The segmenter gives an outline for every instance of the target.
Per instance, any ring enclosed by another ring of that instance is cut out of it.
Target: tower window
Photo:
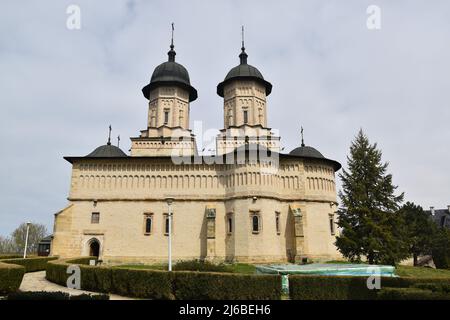
[[[277,212],[275,214],[275,220],[276,230],[277,234],[280,234],[280,214],[281,213]]]
[[[228,233],[231,234],[233,230],[233,222],[231,217],[229,217],[228,220]]]
[[[152,230],[153,222],[153,215],[151,214],[145,214],[144,219],[144,229],[145,227],[144,233],[147,235],[151,234]]]
[[[330,214],[329,217],[330,231],[331,235],[335,235],[335,230],[334,215]]]
[[[93,224],[97,224],[99,223],[100,213],[98,212],[92,212],[91,217],[91,223]]]
[[[170,111],[166,110],[164,112],[164,123],[166,126],[169,122],[169,112]]]
[[[243,113],[244,120],[244,124],[247,124],[248,122],[248,110],[244,110]]]
[[[252,233],[259,233],[261,229],[261,225],[260,216],[258,212],[254,212],[251,217],[252,229]]]

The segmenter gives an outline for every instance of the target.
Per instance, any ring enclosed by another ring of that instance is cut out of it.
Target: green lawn
[[[396,275],[400,276],[401,277],[407,277],[428,278],[450,278],[450,270],[444,269],[435,269],[423,267],[403,266],[401,265],[396,267],[396,272],[395,270]]]
[[[226,265],[228,270],[233,273],[250,274],[254,274],[256,270],[255,266],[250,264],[237,263],[235,264],[228,264]],[[140,269],[161,270],[167,270],[168,268],[167,264],[161,264],[143,265],[139,264],[137,265],[130,264],[126,265],[121,265],[115,266],[116,268],[131,269]]]

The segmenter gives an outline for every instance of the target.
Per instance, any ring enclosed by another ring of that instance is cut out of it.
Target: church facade
[[[326,158],[317,150],[303,144],[288,153],[280,152],[279,139],[267,125],[267,96],[271,93],[272,85],[266,81],[258,69],[247,63],[247,55],[243,44],[239,65],[232,69],[217,87],[217,94],[223,98],[224,127],[216,137],[216,150],[214,155],[203,156],[199,154],[194,136],[189,127],[190,104],[197,99],[197,90],[191,85],[188,70],[175,61],[175,50],[172,42],[167,61],[159,65],[153,72],[150,83],[142,89],[148,104],[147,128],[131,139],[131,149],[129,155],[109,142],[85,156],[64,157],[72,166],[72,172],[68,206],[55,215],[51,254],[66,257],[94,255],[108,263],[147,263],[168,261],[168,239],[170,230],[173,260],[205,259],[215,261],[244,262],[300,262],[335,259],[341,257],[334,244],[337,231],[335,225],[336,198],[335,173],[341,166],[338,162]]]

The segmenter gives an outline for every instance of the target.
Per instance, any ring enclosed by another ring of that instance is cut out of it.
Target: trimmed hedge
[[[450,294],[443,292],[434,292],[430,290],[421,289],[412,287],[413,288],[382,288],[377,294],[378,299],[383,300],[450,300]]]
[[[277,275],[250,275],[203,272],[177,271],[170,272],[157,270],[139,269],[130,269],[99,267],[80,265],[81,277],[81,288],[85,290],[114,293],[121,295],[133,297],[155,299],[234,299],[238,300],[251,299],[281,299],[281,278]],[[46,278],[50,281],[65,286],[68,276],[66,270],[69,265],[89,261],[90,257],[83,259],[71,259],[52,261],[47,264]]]
[[[347,276],[315,276],[295,275],[289,277],[289,286],[291,299],[306,300],[360,300],[387,299],[391,296],[388,294],[380,294],[380,290],[369,290],[367,287],[367,277]],[[450,288],[450,280],[445,279],[397,277],[381,277],[381,292],[385,289],[403,289],[408,288],[429,291],[437,291],[441,288]],[[445,293],[444,289],[441,290]]]
[[[220,273],[216,273],[180,271],[181,272],[173,272],[173,291],[176,298],[182,300],[199,300],[203,299],[210,300],[279,300],[281,296],[281,280],[280,276],[274,275],[251,275]]]
[[[46,270],[47,262],[50,261],[55,260],[58,258],[56,257],[34,257],[32,258],[28,258],[22,259],[24,258],[16,259],[8,259],[2,260],[0,261],[7,264],[11,264],[20,265],[24,267],[25,267],[25,273],[32,272]]]
[[[0,260],[6,259],[10,259],[19,258],[23,257],[23,255],[15,254],[0,254]]]
[[[84,258],[62,259],[53,261],[49,261],[46,266],[46,279],[50,281],[58,284],[63,286],[67,286],[67,278],[71,275],[67,273],[67,267],[72,264],[81,265],[80,268],[85,265],[88,265],[90,260],[97,258],[93,257],[82,257]],[[83,282],[83,277],[81,279]]]
[[[228,267],[224,264],[217,264],[207,261],[195,260],[191,260],[189,261],[180,261],[176,263],[173,267],[172,271],[192,271],[213,272],[231,272]]]
[[[22,266],[10,264],[7,264],[0,262],[0,295],[4,295],[13,292],[17,291],[22,281],[26,269]]]
[[[296,300],[349,300],[362,299],[364,300],[376,298],[376,293],[372,290],[367,289],[367,285],[366,284],[367,278],[363,277],[337,276],[304,276],[294,275],[289,277],[289,286],[290,298]]]
[[[171,273],[165,271],[153,270],[123,269],[116,268],[114,269],[109,269],[112,276],[111,282],[114,292],[121,295],[141,298],[162,299],[173,299],[175,298],[172,291]]]

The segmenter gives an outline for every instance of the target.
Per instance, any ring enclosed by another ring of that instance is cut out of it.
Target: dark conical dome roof
[[[182,65],[174,61],[176,53],[173,49],[173,45],[171,45],[171,49],[168,53],[169,57],[167,61],[157,66],[154,71],[151,77],[150,83],[142,89],[144,96],[149,100],[150,91],[159,86],[166,85],[172,85],[179,86],[185,89],[189,92],[189,101],[193,101],[197,99],[197,92],[195,88],[191,86],[189,74],[186,68]]]
[[[261,83],[265,86],[266,91],[266,95],[270,95],[272,88],[272,84],[265,80],[263,76],[259,70],[255,67],[247,63],[247,58],[248,56],[245,51],[244,47],[241,48],[242,52],[239,56],[240,58],[240,64],[229,71],[225,78],[223,82],[219,83],[217,87],[217,94],[222,97],[224,96],[224,92],[223,94],[225,84],[232,80],[237,79],[244,79],[242,80],[248,79],[255,80]]]
[[[127,157],[127,155],[118,147],[114,146],[109,143],[108,144],[97,147],[96,149],[86,156],[87,157]]]
[[[325,158],[318,150],[310,146],[305,146],[303,145],[292,150],[289,154],[292,155],[304,157],[317,158]]]

